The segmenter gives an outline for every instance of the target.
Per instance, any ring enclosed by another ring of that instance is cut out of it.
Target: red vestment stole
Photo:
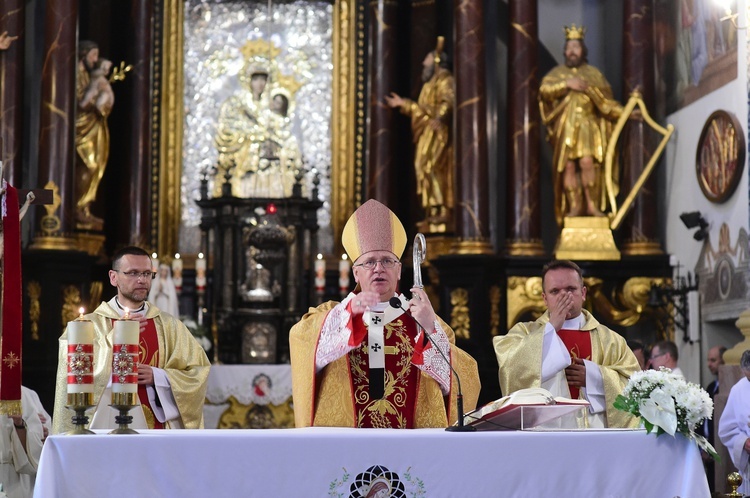
[[[413,342],[417,332],[414,324],[399,317],[384,326],[385,351],[384,386],[383,398],[377,399],[370,399],[369,382],[368,343],[367,330],[362,319],[354,320],[352,336],[356,341],[363,337],[361,344],[348,353],[348,357],[353,396],[356,428],[414,428],[416,399],[419,377],[419,369],[411,363],[414,350]]]
[[[159,358],[158,355],[159,347],[155,323],[153,319],[147,319],[145,330],[140,334],[139,343],[139,363],[154,367],[158,367]],[[158,429],[164,429],[164,424],[155,418],[147,393],[146,386],[138,384],[138,394],[143,410],[146,421],[149,428]]]
[[[591,337],[589,331],[562,329],[556,332],[566,347],[573,361],[577,358],[591,360]],[[579,399],[580,389],[569,384],[569,388],[572,399]]]

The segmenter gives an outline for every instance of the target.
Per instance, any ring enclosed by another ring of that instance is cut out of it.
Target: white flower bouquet
[[[672,373],[670,369],[663,367],[659,370],[641,371],[634,373],[623,391],[614,402],[614,407],[640,417],[642,423],[648,433],[655,432],[657,436],[666,433],[672,436],[679,432],[697,443],[699,447],[705,451],[718,461],[719,457],[710,443],[701,435],[695,434],[695,428],[706,419],[711,419],[713,412],[713,402],[707,392],[695,384],[686,382],[682,377]]]

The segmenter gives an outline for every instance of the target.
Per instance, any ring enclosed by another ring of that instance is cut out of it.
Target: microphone
[[[440,354],[447,364],[457,380],[457,406],[458,420],[456,426],[450,425],[444,430],[452,432],[472,432],[477,430],[474,426],[468,426],[464,425],[464,419],[463,398],[460,379],[458,374],[452,365],[449,359],[439,347],[425,327],[420,324],[412,314],[402,307],[400,298],[393,296],[389,301],[390,306],[397,309],[401,309],[405,314],[411,318],[414,322],[423,332],[425,336]]]

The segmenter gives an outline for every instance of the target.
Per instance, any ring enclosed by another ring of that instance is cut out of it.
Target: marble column
[[[625,0],[623,6],[624,11],[623,50],[623,99],[626,100],[635,89],[640,92],[650,113],[654,108],[653,23],[653,2],[649,0]],[[658,230],[657,201],[657,175],[652,174],[641,190],[621,229],[621,252],[627,255],[645,255],[662,254],[661,245],[657,237]],[[621,141],[624,156],[621,181],[621,198],[630,191],[647,164],[653,150],[658,143],[656,135],[643,120],[631,120],[623,130]]]
[[[422,62],[428,53],[435,50],[437,36],[442,35],[449,39],[451,33],[437,33],[437,8],[435,0],[411,0],[410,11],[410,43],[409,66],[411,86],[409,97],[416,101],[423,85],[422,76]]]
[[[152,79],[151,75],[152,59],[151,53],[153,41],[152,19],[154,14],[153,0],[133,0],[131,4],[132,31],[128,37],[135,42],[130,46],[129,62],[134,67],[127,77],[130,81],[132,92],[132,105],[129,122],[130,131],[126,162],[131,168],[129,195],[130,212],[129,217],[130,239],[127,243],[147,247],[156,247],[157,241],[149,241],[149,235],[151,231],[150,200],[150,184],[152,160],[151,147],[152,116],[151,109],[151,89]]]
[[[488,181],[485,80],[485,66],[483,2],[469,2],[465,0],[454,0],[455,43],[454,70],[456,89],[454,146],[456,156],[456,234],[459,238],[454,247],[455,252],[461,254],[493,254],[493,249],[489,241]]]
[[[372,0],[369,5],[369,41],[368,71],[369,83],[369,110],[367,160],[368,170],[367,199],[373,198],[391,207],[396,205],[396,193],[393,185],[395,172],[394,157],[396,138],[393,132],[397,119],[401,118],[398,112],[390,111],[383,98],[397,87],[396,71],[397,67],[397,54],[402,48],[398,47],[397,26],[399,19],[399,4],[394,0]]]
[[[55,190],[60,203],[37,210],[39,233],[35,236],[32,248],[71,250],[77,248],[76,240],[70,236],[75,229],[74,220],[75,203],[74,194],[74,165],[75,153],[74,146],[76,97],[76,44],[78,5],[77,0],[47,0],[45,9],[43,59],[41,93],[39,147],[38,184]],[[51,212],[46,210],[54,208]]]
[[[505,251],[508,256],[542,256],[544,252],[541,238],[540,193],[539,179],[540,173],[539,149],[540,145],[540,114],[537,99],[539,87],[539,78],[537,73],[538,43],[537,0],[509,0],[510,24],[508,51],[509,62],[508,73],[508,109],[507,114],[508,128],[507,189],[507,241]]]
[[[25,0],[1,0],[0,5],[0,33],[7,32],[9,37],[18,37],[8,48],[0,54],[0,72],[3,76],[3,83],[0,87],[0,159],[3,165],[3,177],[18,188],[22,187],[22,142],[24,122],[23,118],[24,76],[24,42]]]

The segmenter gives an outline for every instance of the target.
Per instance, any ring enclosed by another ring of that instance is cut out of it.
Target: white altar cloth
[[[563,432],[497,432],[451,433],[436,429],[409,430],[322,428],[298,429],[143,431],[138,435],[51,436],[46,441],[41,458],[34,496],[41,498],[70,497],[161,497],[300,497],[365,496],[373,481],[386,481],[395,497],[414,496],[420,489],[424,497],[593,497],[604,498],[627,497],[705,498],[710,495],[698,448],[682,436],[676,438],[647,434],[643,431],[607,430]]]

